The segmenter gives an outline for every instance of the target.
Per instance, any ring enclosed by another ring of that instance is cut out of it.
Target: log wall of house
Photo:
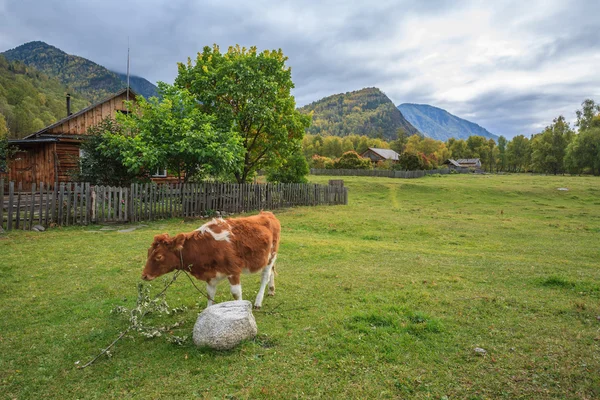
[[[24,147],[12,157],[8,174],[8,178],[13,181],[20,182],[27,186],[33,182],[55,182],[55,149],[56,143],[44,143],[31,146]]]
[[[66,182],[71,181],[71,172],[77,168],[78,168],[79,154],[79,144],[75,143],[68,143],[60,142],[56,144],[56,150],[57,166],[58,182]]]
[[[59,125],[45,132],[45,134],[58,134],[83,135],[87,133],[88,128],[99,123],[107,117],[114,117],[116,110],[126,111],[127,109],[124,103],[126,100],[126,92],[121,95],[110,99],[102,103],[97,105],[89,110],[78,116],[70,119]],[[129,100],[134,100],[132,95]]]

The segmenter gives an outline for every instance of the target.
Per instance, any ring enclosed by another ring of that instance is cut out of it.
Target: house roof
[[[456,161],[452,159],[448,159],[444,164],[451,164],[457,167],[460,167],[460,164]]]
[[[42,138],[20,139],[10,139],[8,140],[9,144],[13,144],[17,145],[21,144],[38,143],[43,143],[58,142],[58,139],[55,137],[44,137]]]
[[[21,139],[29,141],[31,137],[32,139],[72,119],[77,117],[94,108],[114,98],[126,93],[127,89],[126,87],[118,92],[105,98],[102,100],[85,108],[62,119],[40,130]],[[129,87],[129,92],[134,98],[138,95]]]
[[[480,163],[480,159],[478,158],[475,158],[471,159],[457,159],[456,161],[460,164],[475,164]]]
[[[389,149],[371,148],[369,147],[367,151],[369,150],[377,154],[383,158],[386,159],[390,159],[394,161],[398,161],[399,157],[399,154],[393,150]]]

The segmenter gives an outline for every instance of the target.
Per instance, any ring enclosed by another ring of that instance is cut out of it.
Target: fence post
[[[0,177],[0,231],[3,227],[3,220],[4,214],[3,216],[4,204],[4,179]]]
[[[7,230],[12,230],[13,223],[12,218],[13,220],[13,215],[14,187],[14,182],[9,182],[9,201],[8,205],[7,214],[8,219],[7,222]]]
[[[19,229],[20,223],[20,206],[21,198],[22,186],[22,182],[19,182],[17,190],[17,201],[16,218],[15,229]]]

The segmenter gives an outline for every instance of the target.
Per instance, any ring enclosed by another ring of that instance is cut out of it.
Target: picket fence
[[[457,171],[454,173],[468,173],[471,171],[467,168],[459,168],[452,170],[445,168],[444,169],[422,170],[409,171],[379,170],[344,169],[310,169],[310,173],[313,175],[340,176],[368,176],[379,177],[402,178],[410,179],[423,177],[427,175],[440,174],[448,174],[453,173],[450,171]]]
[[[87,183],[61,183],[52,187],[46,184],[32,185],[31,190],[23,191],[21,183],[9,182],[7,186],[0,178],[0,227],[7,230],[20,229],[28,230],[38,224],[45,227],[52,226],[86,225],[93,223],[103,223],[140,222],[166,218],[185,217],[201,217],[227,213],[238,213],[264,209],[271,210],[295,206],[340,205],[348,204],[347,187],[332,185],[300,184],[241,184],[219,183],[183,184],[133,184],[129,187],[94,186]]]

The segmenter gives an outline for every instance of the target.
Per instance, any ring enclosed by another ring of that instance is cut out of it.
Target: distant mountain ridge
[[[396,139],[398,129],[402,128],[411,135],[419,133],[417,129],[408,121],[404,117],[401,111],[397,109],[391,100],[377,88],[365,88],[360,90],[329,96],[300,108],[300,112],[307,114],[313,111],[313,121],[307,132],[314,134],[340,136],[347,136],[353,134],[382,138],[389,140]]]
[[[420,104],[404,103],[397,107],[408,121],[426,136],[438,140],[445,141],[451,138],[462,139],[466,139],[470,136],[481,136],[493,139],[497,141],[498,136],[491,133],[479,125],[451,114],[445,110],[430,105]]]
[[[126,87],[126,78],[121,77],[125,74],[115,73],[100,65],[85,58],[69,54],[55,47],[40,41],[33,41],[2,53],[8,61],[20,61],[39,70],[48,76],[56,78],[65,85],[70,87],[77,91],[91,102],[95,102],[113,94]],[[131,88],[137,93],[145,97],[156,96],[157,92],[156,86],[141,77],[130,77]]]

